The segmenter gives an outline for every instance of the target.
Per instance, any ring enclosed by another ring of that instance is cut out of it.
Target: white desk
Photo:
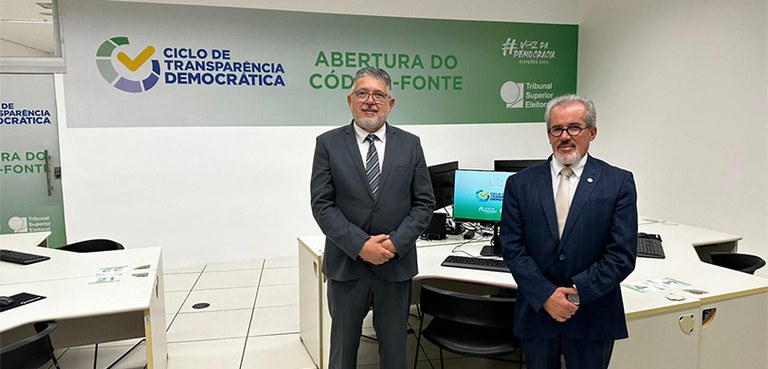
[[[47,247],[47,238],[50,236],[51,232],[36,232],[32,233],[4,234],[0,235],[0,247],[5,248],[26,248],[32,246],[38,246]]]
[[[50,256],[50,260],[29,265],[20,265],[0,262],[0,295],[8,296],[23,292],[44,296],[44,299],[0,313],[0,333],[3,342],[11,342],[32,333],[30,325],[35,322],[55,320],[59,323],[52,335],[52,344],[57,348],[142,337],[146,338],[148,368],[165,369],[167,362],[167,349],[161,248],[148,248],[92,253],[77,253],[38,247],[44,234],[19,234],[15,235],[0,235],[0,248],[12,249]],[[100,267],[127,266],[117,282],[92,284]]]
[[[685,297],[683,301],[671,301],[665,297],[667,292],[642,293],[622,287],[630,338],[616,342],[611,368],[621,369],[660,368],[768,368],[768,354],[765,349],[768,345],[768,280],[701,262],[697,254],[711,247],[735,251],[740,237],[728,234],[667,222],[646,222],[640,224],[640,232],[661,234],[667,259],[637,258],[636,270],[624,282],[632,282],[667,277],[691,284],[691,288],[706,290],[707,294],[697,295],[681,291],[674,292]],[[330,319],[327,309],[326,284],[321,274],[324,236],[299,237],[300,309],[300,332],[303,343],[319,368],[327,367]],[[439,265],[455,247],[455,241],[428,241],[418,243],[419,274],[414,278],[415,282],[438,279],[509,288],[518,287],[511,274],[476,270],[443,267]],[[477,255],[481,246],[489,241],[461,245],[461,250]],[[717,310],[715,318],[702,326],[702,311],[713,308]],[[680,319],[691,323],[692,332],[686,333],[681,328]]]

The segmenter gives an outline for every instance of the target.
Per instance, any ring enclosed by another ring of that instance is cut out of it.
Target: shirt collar
[[[356,139],[357,137],[357,142],[361,144],[365,142],[365,139],[370,133],[361,128],[353,121],[353,126],[355,131]],[[381,128],[373,133],[381,142],[384,142],[387,124],[385,123]]]
[[[576,178],[580,178],[584,169],[584,168],[589,156],[588,152],[584,157],[583,157],[577,162],[571,165],[570,166],[573,171]],[[557,176],[564,167],[565,166],[553,157],[551,160],[551,171],[553,178]]]

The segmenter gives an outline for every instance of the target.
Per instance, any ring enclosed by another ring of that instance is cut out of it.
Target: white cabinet
[[[716,309],[709,322],[702,327],[700,333],[699,360],[699,369],[745,368],[768,368],[768,349],[765,345],[768,340],[768,293],[763,292],[758,294],[743,296],[735,296],[729,299],[710,302],[705,301],[702,305],[702,310]]]
[[[685,309],[675,310],[628,320],[629,338],[622,340],[616,341],[610,365],[610,369],[645,369],[649,368],[690,369],[698,368],[696,353],[699,349],[700,321],[700,310],[696,307]]]

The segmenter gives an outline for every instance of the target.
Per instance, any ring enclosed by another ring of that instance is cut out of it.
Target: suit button
[[[562,261],[566,259],[566,258],[565,254],[562,253],[558,255],[558,259]]]

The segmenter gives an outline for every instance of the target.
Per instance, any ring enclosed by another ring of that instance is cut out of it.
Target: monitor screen
[[[505,185],[508,177],[514,174],[513,172],[504,172],[477,170],[456,170],[455,175],[454,190],[454,218],[458,220],[482,222],[487,223],[499,223],[501,216],[501,209]]]
[[[449,206],[453,204],[454,188],[454,173],[458,168],[458,161],[454,161],[446,163],[439,164],[428,167],[429,174],[431,179],[432,186],[436,204],[434,209],[440,209]]]
[[[516,159],[514,160],[494,160],[494,171],[517,172],[521,171],[526,168],[537,165],[548,161],[545,159],[530,159],[520,160]]]

